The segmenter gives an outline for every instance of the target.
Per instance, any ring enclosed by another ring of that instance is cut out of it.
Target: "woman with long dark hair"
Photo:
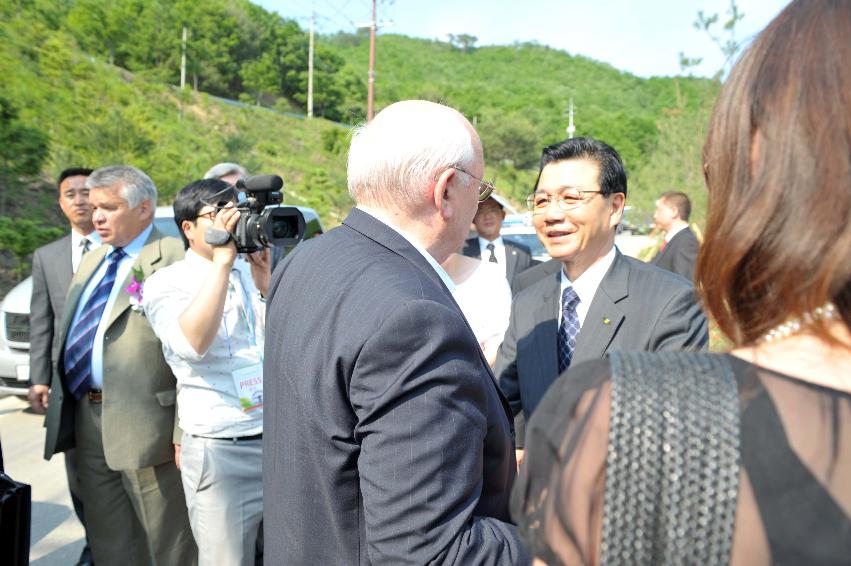
[[[513,492],[512,512],[531,551],[547,564],[851,564],[851,3],[847,0],[794,0],[753,42],[724,84],[711,121],[703,156],[710,210],[695,278],[705,306],[734,347],[729,354],[624,354],[573,367],[553,385],[527,427],[526,462]]]

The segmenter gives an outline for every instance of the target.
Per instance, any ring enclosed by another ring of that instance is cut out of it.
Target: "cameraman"
[[[232,240],[215,247],[204,240],[208,228],[234,232],[240,213],[234,207],[238,196],[231,185],[213,178],[190,183],[179,192],[174,203],[175,219],[187,248],[186,259],[159,270],[144,282],[144,310],[154,331],[162,342],[165,358],[176,376],[179,424],[183,432],[182,447],[176,447],[192,530],[199,548],[199,564],[253,565],[256,539],[262,515],[262,359],[266,305],[262,295],[267,292],[271,275],[268,250],[247,255],[247,262],[237,257],[236,247]]]

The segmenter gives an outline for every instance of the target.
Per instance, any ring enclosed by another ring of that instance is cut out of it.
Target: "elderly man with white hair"
[[[87,531],[96,565],[189,565],[197,563],[197,548],[191,533],[180,475],[175,463],[174,441],[180,436],[175,421],[176,380],[164,359],[161,345],[138,306],[146,277],[184,256],[181,240],[164,236],[152,225],[157,197],[156,186],[144,172],[132,167],[120,165],[96,169],[85,181],[93,211],[92,221],[103,245],[85,255],[70,285],[60,330],[61,356],[55,368],[47,409],[45,458],[76,446],[82,497],[86,512]]]
[[[404,101],[389,106],[353,135],[348,164],[348,188],[357,205],[341,225],[320,238],[300,244],[275,272],[270,292],[265,360],[264,475],[266,557],[278,564],[526,564],[529,559],[507,514],[509,491],[515,472],[508,409],[468,324],[452,297],[453,284],[439,264],[462,244],[479,203],[493,188],[481,180],[484,165],[479,137],[467,119],[451,108],[425,101]]]

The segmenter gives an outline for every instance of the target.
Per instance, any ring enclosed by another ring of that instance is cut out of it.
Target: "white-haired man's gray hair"
[[[247,174],[247,170],[239,164],[227,162],[219,163],[210,168],[204,175],[203,179],[219,179],[225,176],[236,174],[244,178]]]
[[[348,190],[357,204],[377,205],[394,209],[402,206],[419,204],[425,187],[443,170],[452,165],[470,169],[475,163],[479,141],[472,127],[459,112],[449,107],[426,101],[413,100],[396,103],[384,109],[369,123],[355,129],[348,156]]]
[[[132,166],[120,165],[112,165],[97,169],[88,176],[85,184],[88,189],[111,187],[119,182],[122,184],[121,195],[128,203],[129,208],[136,208],[145,200],[150,200],[152,209],[155,209],[157,200],[157,189],[150,177],[142,171]]]

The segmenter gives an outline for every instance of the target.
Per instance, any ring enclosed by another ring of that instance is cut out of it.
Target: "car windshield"
[[[504,239],[510,240],[527,247],[531,252],[532,256],[537,258],[548,255],[547,254],[546,250],[535,234],[523,233],[516,233],[512,234],[503,234]]]

